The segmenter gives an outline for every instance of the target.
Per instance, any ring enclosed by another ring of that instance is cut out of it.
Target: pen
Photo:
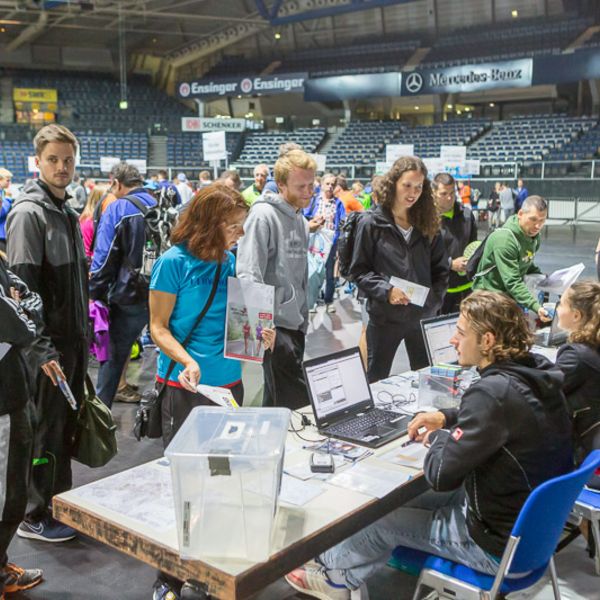
[[[408,440],[404,442],[399,446],[403,447],[406,447],[414,443],[416,443],[416,440],[408,439],[410,440]]]

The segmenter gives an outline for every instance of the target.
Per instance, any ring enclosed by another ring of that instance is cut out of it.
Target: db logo
[[[182,83],[179,88],[179,92],[182,97],[188,97],[191,91],[190,85],[187,83]]]
[[[240,88],[243,93],[248,93],[252,91],[253,85],[252,80],[248,78],[242,80],[240,84]]]

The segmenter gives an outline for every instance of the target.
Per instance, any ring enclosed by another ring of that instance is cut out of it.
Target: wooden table
[[[428,487],[422,474],[416,470],[388,464],[377,457],[402,443],[400,439],[380,449],[361,463],[405,472],[413,477],[380,499],[324,482],[324,492],[301,507],[280,503],[274,528],[273,553],[267,562],[257,563],[228,560],[183,560],[179,555],[175,523],[165,518],[165,508],[160,504],[161,492],[166,492],[170,482],[165,459],[148,463],[56,496],[53,500],[53,514],[60,521],[95,539],[136,558],[181,580],[191,579],[202,582],[211,598],[233,600],[247,598],[312,558],[425,491]],[[309,452],[300,449],[302,442],[290,432],[289,445],[297,450],[293,453],[297,460],[308,460]],[[123,498],[130,498],[122,512],[115,506],[107,508],[114,497],[108,492],[112,489],[118,489]]]

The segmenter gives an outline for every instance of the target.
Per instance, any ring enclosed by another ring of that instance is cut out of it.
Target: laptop
[[[535,343],[540,346],[548,348],[551,348],[559,346],[567,341],[568,332],[560,328],[558,324],[558,313],[557,309],[559,304],[557,301],[555,308],[553,317],[550,326],[539,329],[534,332]]]
[[[372,448],[377,448],[405,434],[411,417],[393,412],[376,408],[363,366],[358,348],[356,347],[302,362],[310,399],[318,430],[321,434]]]
[[[458,356],[454,347],[450,344],[450,340],[455,334],[459,313],[453,313],[445,315],[438,316],[421,320],[421,327],[424,341],[430,365],[447,364],[458,364]]]

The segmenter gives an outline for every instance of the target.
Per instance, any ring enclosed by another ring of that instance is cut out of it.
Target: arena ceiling
[[[55,1],[29,0],[0,0],[0,49],[10,52],[27,45],[117,49],[120,25],[124,34],[127,52],[155,56],[168,60],[177,68],[199,62],[223,52],[248,55],[293,51],[301,48],[329,46],[342,43],[351,43],[356,37],[400,35],[406,38],[423,31],[437,32],[474,24],[493,26],[494,21],[510,20],[512,11],[518,11],[519,18],[561,14],[572,0],[121,0],[63,0]]]

